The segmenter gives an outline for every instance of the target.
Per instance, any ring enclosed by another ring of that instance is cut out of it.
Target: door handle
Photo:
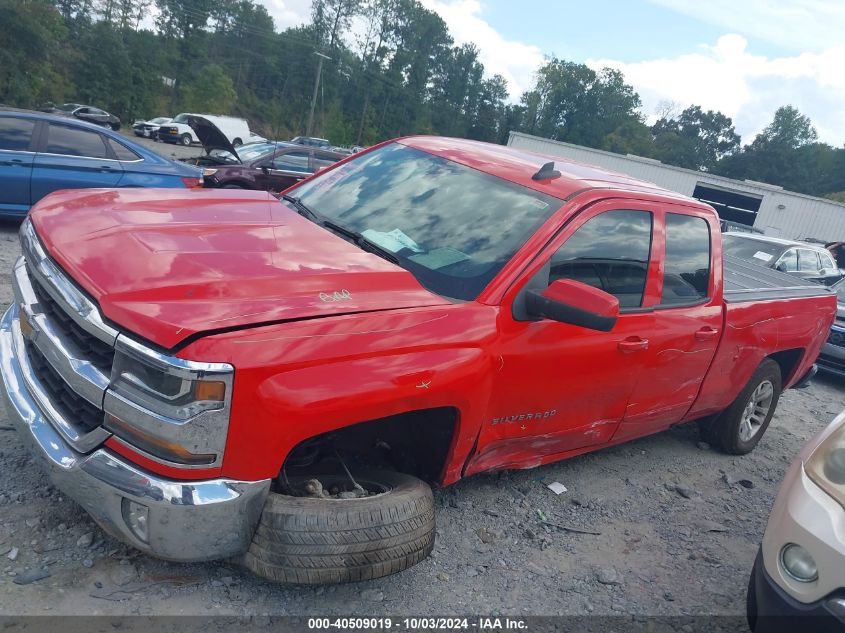
[[[697,332],[696,330],[695,336],[696,340],[701,341],[706,341],[711,340],[717,337],[719,333],[718,329],[707,326],[700,328]]]
[[[643,339],[637,336],[631,336],[618,343],[618,349],[624,353],[632,353],[638,351],[642,351],[648,349],[649,342],[647,339]]]

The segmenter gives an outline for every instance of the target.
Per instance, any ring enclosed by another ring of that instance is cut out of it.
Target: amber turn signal
[[[201,401],[209,401],[222,402],[225,398],[225,383],[220,381],[204,381],[202,380],[195,383],[195,399]]]

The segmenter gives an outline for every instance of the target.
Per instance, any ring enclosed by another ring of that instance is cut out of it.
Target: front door
[[[273,191],[283,191],[313,173],[311,163],[310,150],[305,150],[285,151],[276,154],[263,172],[255,177],[261,189]]]
[[[14,117],[0,117],[0,215],[9,216],[23,216],[30,207],[30,192],[32,168],[34,156],[32,144],[36,120]]]
[[[619,209],[619,204],[599,203],[584,211],[544,250],[545,264],[504,303],[499,318],[501,348],[493,362],[497,369],[489,411],[479,437],[476,453],[466,474],[512,463],[524,463],[525,458],[559,454],[610,441],[624,417],[631,393],[647,358],[655,315],[649,304],[655,300],[657,267],[652,255],[654,215],[648,208],[632,202]],[[608,292],[619,299],[620,317],[611,332],[601,332],[545,319],[538,321],[522,320],[519,314],[520,294],[527,288],[543,288],[560,277],[573,279]]]

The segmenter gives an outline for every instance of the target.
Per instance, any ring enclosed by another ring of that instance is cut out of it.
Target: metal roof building
[[[579,162],[594,165],[652,182],[660,186],[709,203],[716,209],[722,219],[751,226],[769,235],[790,239],[814,239],[822,241],[845,241],[845,204],[785,190],[781,187],[748,180],[741,181],[665,164],[657,160],[631,155],[623,155],[547,139],[518,132],[511,132],[507,145],[520,149],[569,159]]]

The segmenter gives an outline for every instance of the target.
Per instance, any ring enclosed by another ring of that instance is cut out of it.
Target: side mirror
[[[614,326],[619,316],[619,303],[616,297],[596,288],[571,279],[560,279],[555,281],[542,291],[530,290],[526,291],[526,307],[529,315],[600,331],[609,332]]]
[[[264,164],[265,165],[260,165],[259,168],[265,175],[269,175],[270,168],[268,165]]]
[[[784,272],[788,272],[786,264],[783,262],[777,264],[776,269],[779,271]]]

